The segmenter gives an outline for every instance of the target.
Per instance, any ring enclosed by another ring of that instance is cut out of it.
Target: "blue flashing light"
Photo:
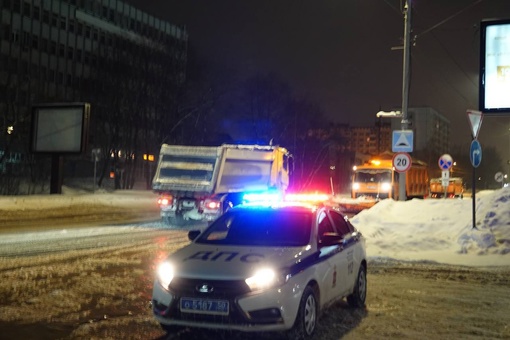
[[[243,202],[254,203],[261,203],[270,204],[280,202],[282,201],[282,194],[278,192],[273,192],[270,191],[266,192],[260,192],[248,193],[244,194],[243,198]]]

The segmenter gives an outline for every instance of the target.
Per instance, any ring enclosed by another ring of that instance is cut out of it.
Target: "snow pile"
[[[481,266],[494,265],[510,265],[510,188],[504,188],[499,190],[479,193],[476,197],[476,228],[473,228],[472,215],[472,199],[441,199],[413,200],[402,202],[389,199],[381,201],[370,209],[362,211],[350,220],[367,237],[367,252],[370,257],[390,258],[404,260],[431,261],[443,263]]]

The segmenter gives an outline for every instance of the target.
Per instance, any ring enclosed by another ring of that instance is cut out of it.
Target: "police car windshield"
[[[248,210],[231,210],[223,215],[201,234],[196,241],[197,243],[231,245],[255,246],[284,247],[303,246],[309,243],[312,225],[312,211],[292,211],[265,209],[250,209]]]

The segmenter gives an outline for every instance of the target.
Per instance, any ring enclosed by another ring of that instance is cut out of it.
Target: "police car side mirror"
[[[199,230],[190,230],[188,233],[188,239],[191,241],[195,240],[197,238],[201,231]]]
[[[324,233],[321,238],[321,246],[328,246],[337,245],[341,244],[342,240],[342,236],[336,233],[330,232],[326,232],[328,233]]]

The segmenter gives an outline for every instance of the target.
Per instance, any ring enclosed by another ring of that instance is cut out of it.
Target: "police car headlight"
[[[158,266],[157,271],[157,277],[159,282],[162,286],[163,288],[168,289],[169,286],[173,278],[175,273],[173,265],[168,262],[163,262]]]
[[[251,291],[261,290],[266,289],[280,285],[284,283],[289,279],[290,275],[286,275],[270,268],[264,268],[256,271],[253,276],[250,277],[245,280],[246,284],[248,285]]]
[[[385,183],[387,182],[381,184],[381,190],[384,191],[389,191],[391,188],[391,184],[389,183]]]

